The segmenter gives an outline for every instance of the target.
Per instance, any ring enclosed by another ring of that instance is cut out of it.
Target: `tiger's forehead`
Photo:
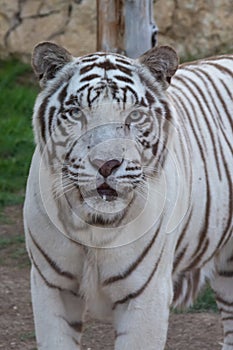
[[[138,72],[138,68],[134,60],[120,55],[99,53],[96,53],[91,55],[82,57],[77,59],[78,72],[79,78],[80,83],[94,82],[94,80],[105,82],[106,84],[111,83],[119,84],[123,85],[128,84],[135,85],[137,82]]]
[[[71,95],[75,95],[79,104],[83,107],[92,107],[104,100],[112,101],[113,100],[124,105],[129,104],[138,104],[140,99],[144,94],[145,90],[138,72],[138,67],[135,61],[121,55],[98,53],[82,57],[75,60],[76,68],[70,80],[68,89]]]
[[[117,68],[118,64],[121,68],[122,65],[127,67],[132,67],[134,62],[134,60],[122,55],[111,53],[96,52],[96,53],[91,54],[87,55],[77,58],[77,62],[80,63],[88,65],[96,65],[100,64],[101,67],[106,69]],[[112,66],[115,65],[114,67]]]

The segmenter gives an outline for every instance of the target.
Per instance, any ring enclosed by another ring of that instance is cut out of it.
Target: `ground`
[[[23,231],[21,211],[21,206],[7,207],[0,219],[0,273],[1,277],[0,290],[0,349],[7,350],[13,349],[22,350],[36,350],[35,338],[33,327],[33,319],[30,298],[29,275],[30,268],[26,254],[22,237]],[[184,313],[180,314],[171,314],[168,339],[166,350],[221,350],[221,345],[222,333],[219,315],[212,313]],[[90,321],[86,324],[83,340],[83,350],[113,350],[113,332],[110,324],[104,324],[94,321]]]

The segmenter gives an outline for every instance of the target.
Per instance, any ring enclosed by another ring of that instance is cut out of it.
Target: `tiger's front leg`
[[[157,280],[149,285],[145,286],[145,289],[138,291],[138,295],[133,293],[127,296],[127,300],[122,299],[117,301],[114,306],[115,332],[115,350],[127,350],[131,349],[138,350],[163,350],[165,347],[168,327],[169,309],[172,298],[172,292],[171,283],[165,280]]]
[[[58,287],[46,281],[35,266],[32,266],[31,275],[31,286],[33,310],[35,323],[36,335],[38,350],[77,350],[81,349],[82,317],[84,306],[84,302],[79,296],[72,292]]]

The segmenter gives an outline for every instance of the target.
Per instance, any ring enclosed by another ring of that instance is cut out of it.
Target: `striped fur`
[[[29,174],[24,211],[24,217],[27,247],[32,264],[31,276],[32,298],[38,349],[43,350],[81,349],[81,337],[84,312],[86,308],[95,317],[112,320],[115,330],[115,350],[139,349],[165,349],[170,305],[191,305],[204,284],[209,281],[214,289],[224,328],[224,350],[233,350],[233,301],[232,166],[233,55],[225,55],[178,66],[177,54],[169,47],[154,48],[136,60],[115,54],[97,53],[74,59],[66,50],[51,43],[42,43],[36,47],[33,56],[33,66],[43,88],[35,103],[33,125],[37,145]]]

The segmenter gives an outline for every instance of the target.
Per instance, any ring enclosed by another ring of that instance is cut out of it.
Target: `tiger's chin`
[[[70,192],[65,195],[67,203],[75,216],[80,219],[84,222],[89,225],[100,227],[119,227],[126,216],[130,207],[134,201],[134,191],[117,191],[113,189],[106,186],[101,186],[93,190],[87,190],[87,188],[77,187],[75,191],[74,190]]]
[[[126,216],[131,203],[133,202],[133,193],[127,196],[122,197],[116,193],[109,193],[105,194],[86,198],[83,198],[82,205],[82,209],[80,213],[85,222],[91,225],[101,227],[118,227],[121,223],[124,217]]]
[[[93,226],[110,228],[114,227],[118,227],[120,224],[125,215],[125,211],[121,211],[120,213],[110,215],[106,215],[102,213],[101,214],[92,212],[87,212],[86,215],[86,223]]]

